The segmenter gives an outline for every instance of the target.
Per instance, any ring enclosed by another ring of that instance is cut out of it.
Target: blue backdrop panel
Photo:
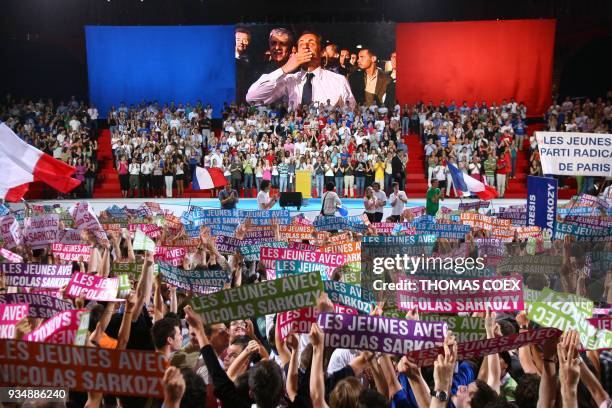
[[[223,102],[232,102],[235,96],[234,26],[85,26],[87,51],[90,100],[98,109],[101,116],[105,117],[111,106],[118,106],[122,100],[129,104],[155,100],[162,104],[173,101],[178,104],[189,102],[193,105],[199,100],[213,105],[214,117],[220,117]]]

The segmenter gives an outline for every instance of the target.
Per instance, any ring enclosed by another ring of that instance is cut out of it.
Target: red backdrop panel
[[[430,23],[397,23],[396,33],[397,65],[397,97],[400,103],[413,104],[421,100],[427,104],[432,99],[436,105],[443,99],[448,104],[452,98],[459,104],[464,100],[471,104],[475,101],[497,102],[514,97],[518,102],[524,101],[528,109],[528,116],[541,116],[550,105],[551,95],[555,24],[555,19],[538,20],[479,21]]]

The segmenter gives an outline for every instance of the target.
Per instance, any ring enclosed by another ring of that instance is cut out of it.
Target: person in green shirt
[[[427,215],[435,216],[437,214],[439,207],[439,202],[442,198],[440,189],[438,187],[438,179],[432,179],[431,186],[428,190],[426,194],[426,211]]]
[[[244,175],[244,196],[249,198],[252,197],[252,192],[254,176],[252,160],[249,154],[242,162],[242,164]]]
[[[495,186],[495,172],[497,168],[497,160],[494,154],[490,153],[487,159],[485,160],[484,165],[485,173],[487,184],[491,186]]]

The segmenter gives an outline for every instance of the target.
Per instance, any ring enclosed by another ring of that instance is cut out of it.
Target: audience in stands
[[[429,184],[436,178],[445,197],[458,196],[447,165],[451,163],[461,171],[496,187],[503,198],[510,179],[516,178],[518,153],[524,150],[529,162],[528,175],[542,175],[535,135],[527,136],[527,106],[512,99],[499,104],[483,102],[472,104],[440,101],[437,106],[432,102],[400,107],[396,105],[393,111],[377,107],[335,108],[328,103],[284,108],[276,105],[266,107],[228,104],[224,105],[222,128],[216,134],[212,132],[212,108],[201,103],[159,105],[151,102],[129,107],[122,103],[108,112],[107,121],[111,131],[111,141],[123,197],[162,197],[183,196],[196,166],[221,167],[229,183],[246,197],[254,197],[264,179],[270,181],[272,189],[283,192],[296,190],[296,171],[309,171],[314,196],[321,197],[326,183],[333,181],[340,197],[363,197],[366,187],[377,181],[388,195],[393,182],[399,183],[400,191],[405,188],[408,154],[402,138],[407,132],[418,132],[424,143],[424,167]],[[75,177],[84,183],[72,196],[92,198],[98,166],[97,155],[97,109],[73,98],[67,103],[15,101],[8,97],[0,109],[0,116],[20,137],[56,158],[76,167]],[[545,131],[610,132],[612,112],[611,99],[577,100],[566,98],[561,104],[552,104],[545,116]],[[591,177],[577,177],[578,193],[591,191],[596,181]],[[565,186],[566,180],[560,176],[561,187]]]
[[[222,168],[229,184],[237,191],[244,190],[244,197],[254,197],[253,187],[258,190],[263,180],[270,180],[272,188],[281,192],[296,190],[296,171],[308,171],[312,178],[312,186],[316,196],[321,197],[324,185],[331,181],[335,183],[337,193],[342,197],[362,197],[365,186],[376,180],[390,194],[394,180],[403,189],[406,177],[407,149],[402,140],[399,115],[399,104],[393,112],[373,106],[360,106],[353,110],[322,104],[284,108],[274,105],[267,107],[226,105],[223,112],[222,128],[219,134],[210,133],[212,112],[198,103],[194,106],[143,104],[127,108],[123,103],[118,109],[112,108],[108,115],[113,151],[121,179],[124,197],[160,196],[159,186],[152,187],[147,182],[150,171],[147,165],[143,171],[144,163],[151,163],[153,170],[160,167],[166,181],[166,197],[172,197],[174,184],[178,195],[182,196],[196,166]],[[368,170],[374,171],[374,180],[367,180]],[[129,164],[127,174],[123,162]]]
[[[557,103],[550,106],[544,117],[545,123],[545,130],[550,131],[563,132],[612,133],[612,98],[604,99],[600,97],[594,102],[589,98],[573,100],[567,96],[562,103]],[[597,178],[578,176],[576,179],[578,193],[594,193],[593,189]],[[532,154],[531,161],[539,161],[539,154],[537,150],[537,142],[534,138],[530,146]],[[565,178],[559,177],[562,187],[565,183]],[[600,194],[604,189],[600,189]]]
[[[92,105],[88,107],[84,102],[76,100],[74,96],[67,102],[62,101],[58,104],[52,100],[15,100],[8,94],[0,104],[0,120],[13,130],[23,140],[55,158],[75,167],[76,171],[73,177],[81,181],[81,186],[72,193],[71,197],[86,198],[92,198],[98,165],[97,156],[98,145],[95,120],[97,116],[97,109]]]

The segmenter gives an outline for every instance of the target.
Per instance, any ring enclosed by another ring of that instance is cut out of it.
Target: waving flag
[[[194,172],[193,177],[193,181],[192,186],[193,190],[203,190],[223,187],[227,184],[227,180],[223,174],[223,170],[219,168],[205,168],[197,166]]]
[[[448,168],[452,177],[453,183],[457,189],[465,193],[475,193],[481,200],[489,200],[498,197],[498,193],[496,189],[485,184],[460,171],[458,168],[451,163],[447,163]]]
[[[61,192],[66,193],[78,186],[81,182],[70,177],[77,169],[46,154],[22,140],[4,123],[0,123],[0,167],[2,171],[2,177],[0,177],[0,197],[10,201],[19,201],[27,192],[29,183],[36,181],[42,181]]]

